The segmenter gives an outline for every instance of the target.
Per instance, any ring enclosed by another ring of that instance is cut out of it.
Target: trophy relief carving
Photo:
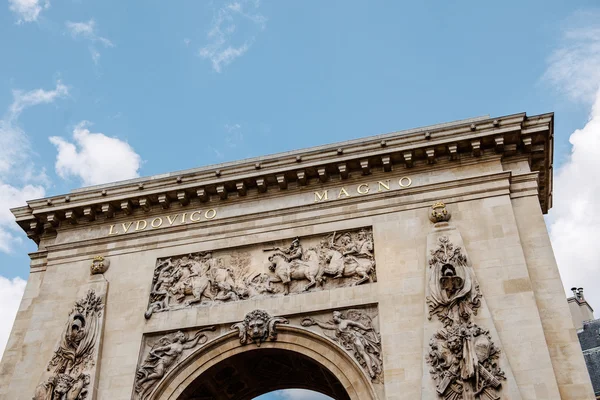
[[[268,247],[260,245],[248,246],[240,249],[218,250],[165,258],[157,260],[152,283],[149,302],[145,317],[150,318],[154,313],[183,308],[192,305],[204,305],[241,300],[260,296],[285,295],[313,290],[322,290],[376,281],[374,250],[371,230],[364,229],[339,233],[335,232],[322,237],[296,238],[286,244]]]
[[[36,388],[33,400],[85,400],[87,397],[91,374],[95,365],[94,358],[100,333],[100,320],[104,307],[102,299],[96,295],[95,290],[89,290],[85,298],[76,302],[70,314],[59,344],[47,368],[51,373],[50,377]]]
[[[137,370],[134,388],[136,399],[146,399],[158,383],[181,358],[183,353],[207,342],[208,338],[205,332],[215,330],[215,326],[210,326],[197,331],[190,337],[188,333],[180,331],[162,336],[152,344],[150,350]]]
[[[331,320],[323,322],[310,317],[306,317],[301,321],[301,325],[306,327],[316,325],[325,331],[331,331],[333,335],[325,333],[326,336],[338,343],[356,359],[374,382],[382,382],[382,361],[381,340],[380,335],[375,329],[372,319],[365,311],[354,309],[343,311],[333,311]]]
[[[468,321],[472,315],[477,313],[480,304],[481,292],[471,269],[467,264],[467,257],[463,255],[460,247],[454,246],[446,236],[441,236],[439,240],[438,247],[431,251],[431,256],[429,260],[430,275],[429,290],[429,295],[426,300],[429,308],[429,320],[436,314],[445,327],[455,322]]]
[[[429,352],[425,358],[430,367],[430,373],[436,384],[436,390],[439,396],[446,400],[496,400],[500,398],[497,393],[501,386],[501,381],[505,379],[505,375],[498,365],[500,351],[494,344],[488,331],[475,324],[472,320],[481,304],[481,293],[472,269],[468,264],[466,256],[462,252],[461,247],[453,245],[447,236],[443,236],[438,239],[437,248],[431,251],[429,262],[430,273],[429,288],[429,295],[426,300],[429,308],[429,319],[436,315],[444,327],[435,332],[429,343]]]
[[[243,345],[250,343],[255,343],[259,348],[262,342],[269,340],[273,341],[277,339],[277,333],[276,324],[288,324],[289,322],[286,318],[280,317],[272,317],[266,312],[262,310],[255,310],[245,315],[244,320],[231,326],[231,329],[238,330],[239,334],[240,342]]]

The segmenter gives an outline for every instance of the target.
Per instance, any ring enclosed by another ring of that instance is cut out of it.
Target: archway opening
[[[282,389],[307,389],[324,394],[336,400],[351,400],[340,381],[327,369],[312,359],[297,352],[282,349],[268,348],[258,348],[252,351],[248,351],[231,356],[214,365],[199,376],[181,393],[177,400],[203,400],[207,399],[222,400],[251,400],[263,394]]]

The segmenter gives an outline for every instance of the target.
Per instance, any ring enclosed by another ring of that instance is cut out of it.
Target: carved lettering
[[[121,224],[123,229],[124,233],[127,233],[130,227],[132,226],[133,222],[133,221],[126,224],[124,223]]]
[[[410,187],[412,183],[412,182],[411,178],[407,177],[403,177],[399,179],[399,186],[402,188]]]
[[[360,194],[368,194],[370,189],[369,185],[367,184],[362,184],[357,187],[357,192]]]
[[[201,212],[199,211],[194,211],[190,216],[190,221],[195,222],[196,222],[200,221],[201,217]],[[197,215],[198,217],[196,218],[193,216]]]
[[[147,223],[146,220],[140,220],[136,221],[136,226],[135,230],[136,232],[142,230],[143,230],[147,227]],[[142,225],[143,223],[143,227]]]
[[[384,190],[382,189],[389,190],[390,190],[390,181],[389,179],[384,182],[382,181],[378,181],[378,192],[382,192]]]
[[[350,197],[350,195],[346,190],[344,187],[342,187],[337,197],[339,199],[343,194],[346,197]]]
[[[204,217],[208,220],[210,220],[216,217],[217,213],[218,212],[214,209],[210,209],[206,211]]]
[[[110,224],[110,227],[108,235],[114,235],[119,233],[117,232],[113,232],[113,230],[115,226],[113,223],[111,226]]]
[[[180,215],[178,214],[174,215],[176,216],[170,217],[172,216],[167,216],[168,221],[170,226],[174,225],[173,224],[176,220],[176,218]]]
[[[323,193],[315,192],[314,191],[315,198],[315,202],[318,202],[324,200],[328,200],[328,190],[324,190]]]

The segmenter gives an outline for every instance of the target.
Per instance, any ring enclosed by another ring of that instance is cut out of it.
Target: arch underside
[[[178,398],[178,400],[206,400],[210,399],[219,400],[250,400],[262,394],[280,389],[293,388],[301,388],[313,390],[327,395],[335,399],[346,400],[350,399],[342,384],[331,372],[321,365],[302,354],[287,350],[269,348],[262,349],[259,348],[232,356],[211,367],[189,385]]]
[[[341,347],[330,340],[302,328],[285,325],[281,326],[277,340],[264,342],[259,348],[254,344],[242,345],[236,332],[230,333],[210,341],[188,357],[168,373],[149,397],[153,400],[250,400],[255,397],[278,389],[291,388],[310,389],[340,400],[374,400],[378,398],[370,379],[352,356]]]

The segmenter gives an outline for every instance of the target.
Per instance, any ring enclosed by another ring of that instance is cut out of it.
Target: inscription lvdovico
[[[111,224],[107,236],[143,231],[147,229],[156,229],[165,226],[172,226],[211,220],[217,216],[217,209],[209,209],[207,210],[198,210],[191,212],[186,212],[163,216],[158,216],[154,218],[142,219],[134,221],[125,222],[120,224]]]

